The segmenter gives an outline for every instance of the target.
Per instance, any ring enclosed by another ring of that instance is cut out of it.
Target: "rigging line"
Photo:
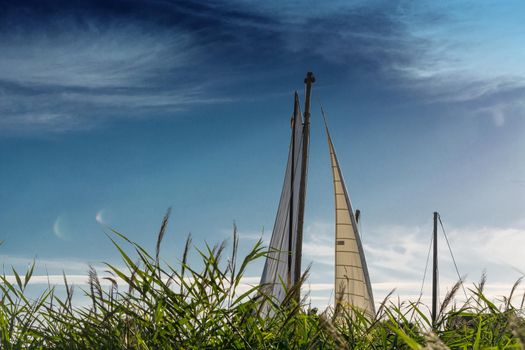
[[[461,282],[462,289],[466,298],[467,300],[468,298],[463,282],[463,278],[460,275],[455,259],[454,255],[451,248],[450,244],[442,222],[440,214],[438,214],[438,217],[442,231],[446,241],[449,251],[451,255],[454,266],[459,279]]]
[[[318,103],[318,104],[320,107],[322,117],[324,125],[327,130],[327,127],[328,129],[326,116],[324,111],[322,102],[321,101],[320,93],[316,90],[315,94],[312,94],[312,100],[313,100]]]
[[[428,268],[430,255],[432,249],[433,239],[433,235],[431,235],[431,238],[427,255],[424,273],[422,281],[419,296],[415,306],[417,306],[420,304],[423,293],[424,285]],[[414,316],[414,313],[412,313],[410,320],[411,322]]]
[[[424,273],[422,283],[421,285],[419,297],[417,302],[416,305],[420,303],[423,293],[424,285],[428,268],[430,256],[431,251],[433,242],[433,235],[431,235],[431,238],[427,255]]]

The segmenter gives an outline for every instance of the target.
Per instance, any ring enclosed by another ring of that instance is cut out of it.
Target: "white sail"
[[[365,311],[370,314],[375,313],[373,296],[369,277],[364,253],[355,217],[340,168],[331,138],[327,127],[326,129],[330,154],[334,188],[336,217],[335,218],[335,290],[336,296],[335,300],[340,302],[343,306],[352,306]]]
[[[271,239],[269,249],[260,283],[263,287],[262,292],[276,301],[282,302],[286,295],[286,290],[290,289],[301,274],[298,270],[296,261],[299,251],[300,239],[298,239],[300,182],[300,177],[302,166],[302,158],[303,125],[297,92],[294,103],[294,114],[292,118],[292,134],[285,177]]]

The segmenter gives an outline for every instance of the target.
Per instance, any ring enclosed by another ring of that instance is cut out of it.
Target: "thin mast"
[[[439,279],[438,272],[438,245],[437,239],[438,217],[438,212],[434,212],[433,217],[433,271],[432,294],[432,326],[435,327],[437,318],[438,294],[438,283]]]
[[[308,155],[309,141],[310,109],[311,88],[313,83],[315,82],[315,78],[312,72],[308,72],[304,82],[306,84],[304,118],[303,127],[302,156],[301,171],[298,206],[298,222],[297,233],[296,250],[295,267],[294,286],[298,283],[301,277],[301,267],[302,249],[303,235],[304,213],[306,190],[306,183]],[[296,300],[300,299],[300,294],[297,290]]]
[[[292,255],[293,223],[293,218],[294,208],[293,204],[294,200],[294,192],[295,170],[295,163],[296,123],[296,118],[298,111],[298,96],[296,91],[294,98],[294,110],[292,118],[292,149],[291,153],[290,182],[290,197],[289,220],[288,245],[287,272],[287,286],[290,288],[292,285],[291,275],[292,265]]]

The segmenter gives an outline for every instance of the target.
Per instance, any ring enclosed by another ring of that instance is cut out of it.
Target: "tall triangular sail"
[[[343,306],[352,306],[365,311],[370,314],[375,313],[374,303],[371,285],[363,249],[355,217],[332,141],[327,126],[326,129],[330,154],[334,188],[336,217],[335,222],[335,286],[336,300],[340,300]]]
[[[261,284],[266,295],[274,298],[281,303],[286,295],[286,289],[290,289],[300,276],[301,272],[296,262],[297,258],[298,247],[302,242],[298,242],[298,234],[301,176],[303,161],[303,143],[304,129],[299,103],[299,99],[296,92],[294,103],[294,111],[291,122],[292,132],[285,178],[280,198],[278,209],[270,243],[268,254],[261,279]]]

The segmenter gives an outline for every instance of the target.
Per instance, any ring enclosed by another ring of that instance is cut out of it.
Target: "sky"
[[[319,108],[323,105],[353,206],[362,210],[361,233],[377,302],[393,288],[403,298],[418,298],[432,230],[432,212],[439,211],[460,272],[470,287],[486,269],[490,296],[505,295],[525,270],[520,248],[525,246],[525,28],[522,22],[523,1],[272,1],[259,2],[236,0],[206,2],[187,0],[177,1],[1,1],[0,22],[0,222],[0,258],[7,275],[11,266],[23,271],[34,258],[37,263],[35,287],[65,272],[80,284],[85,283],[89,263],[100,268],[103,262],[119,263],[119,257],[108,236],[111,227],[152,250],[163,215],[169,206],[174,211],[160,252],[165,262],[177,265],[187,235],[191,233],[196,248],[231,240],[234,222],[241,237],[241,252],[247,252],[259,238],[269,242],[282,184],[289,143],[294,90],[303,95],[305,73],[312,70],[317,78],[313,88],[310,154],[303,265],[312,264],[308,287],[313,305],[329,305],[333,290],[334,212],[329,156]],[[443,294],[458,278],[442,235],[440,239],[441,287]],[[247,280],[256,282],[262,271],[263,260],[248,269]],[[195,249],[189,261],[199,260]],[[431,291],[426,283],[424,301]]]

